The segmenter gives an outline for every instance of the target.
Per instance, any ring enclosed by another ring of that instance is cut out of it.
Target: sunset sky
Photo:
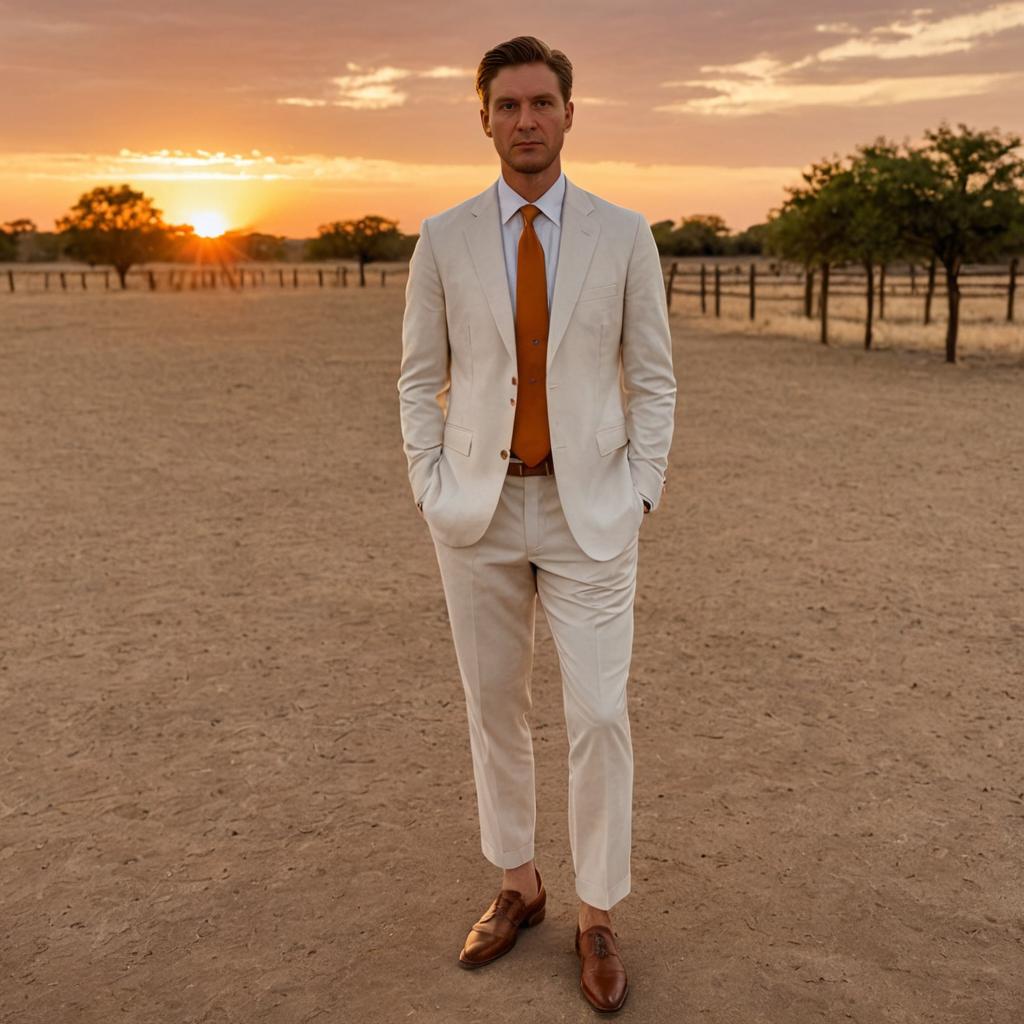
[[[498,176],[497,154],[481,130],[473,82],[476,65],[486,49],[517,34],[534,34],[567,54],[575,67],[575,121],[562,153],[563,168],[578,185],[655,220],[718,212],[734,231],[763,220],[810,161],[849,151],[879,135],[914,141],[942,120],[1024,134],[1024,2],[911,5],[817,1],[698,4],[677,0],[508,5],[507,13],[464,3],[229,0],[0,1],[0,93],[4,98],[0,151],[0,222],[29,216],[44,230],[95,185],[128,183],[150,195],[172,224],[221,217],[225,225],[307,238],[324,222],[372,213],[397,218],[402,231],[418,232],[420,220],[481,190]]]

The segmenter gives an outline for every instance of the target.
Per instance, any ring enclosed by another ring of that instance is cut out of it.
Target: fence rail
[[[748,319],[755,320],[758,302],[789,302],[797,304],[800,314],[814,316],[815,271],[797,272],[763,268],[753,261],[745,267],[734,264],[724,269],[719,263],[710,268],[704,263],[692,269],[681,267],[679,261],[672,261],[666,277],[666,297],[670,309],[675,296],[697,298],[701,314],[706,314],[711,303],[715,317],[722,316],[722,299],[739,299],[746,302]],[[944,274],[937,273],[935,266],[921,268],[912,265],[905,268],[880,267],[873,274],[874,294],[880,318],[884,318],[886,298],[920,297],[923,303],[923,322],[929,324],[934,298],[947,295]],[[975,298],[1006,298],[1006,321],[1014,322],[1020,260],[1015,257],[1003,268],[972,267],[963,269],[957,277],[960,301]],[[869,279],[864,268],[831,268],[828,277],[828,297],[854,296],[865,298]],[[859,281],[860,287],[833,287],[833,283]],[[788,287],[801,289],[787,294],[770,294]],[[819,286],[817,294],[820,311],[821,291]]]
[[[758,303],[795,303],[804,316],[814,316],[815,271],[795,272],[768,268],[753,261],[746,266],[701,265],[690,269],[673,260],[666,276],[666,297],[670,308],[674,297],[698,299],[700,312],[706,315],[710,304],[716,317],[721,317],[723,300],[743,300],[749,319],[755,320]],[[137,268],[126,273],[126,285],[130,290],[167,291],[274,288],[281,289],[351,287],[353,277],[358,282],[358,268],[339,264],[327,266],[251,267],[189,267]],[[4,272],[8,293],[23,292],[119,290],[116,271],[109,269],[68,270],[8,269]],[[905,268],[878,268],[874,290],[879,316],[884,318],[886,299],[920,297],[923,303],[923,321],[929,324],[934,298],[946,295],[944,275],[937,274],[934,268],[910,266]],[[1020,262],[1014,257],[1005,268],[965,268],[959,275],[960,300],[976,298],[1006,298],[1006,320],[1013,323]],[[864,269],[832,268],[829,274],[828,297],[865,296],[867,281]],[[366,270],[366,283],[385,288],[389,282],[404,279],[408,272],[408,264]],[[858,289],[842,285],[854,281],[860,283]],[[818,304],[822,290],[817,289]]]
[[[125,276],[128,290],[169,291],[204,290],[223,288],[235,290],[260,288],[341,287],[358,286],[358,268],[342,265],[315,267],[305,266],[296,267],[223,267],[139,269],[130,270]],[[111,269],[67,270],[21,270],[7,269],[4,273],[8,292],[82,291],[120,290],[118,274]],[[366,269],[366,283],[384,288],[388,282],[404,278],[408,272],[405,266]]]

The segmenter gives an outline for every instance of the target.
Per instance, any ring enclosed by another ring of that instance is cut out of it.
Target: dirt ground
[[[533,722],[538,766],[538,862],[549,890],[548,917],[505,958],[476,973],[455,965],[466,931],[496,892],[499,872],[481,856],[465,711],[433,547],[407,483],[397,406],[402,287],[342,291],[0,295],[0,892],[0,1019],[17,1024],[593,1021],[580,992],[573,938],[576,911],[566,817],[566,746],[556,654],[539,612]],[[704,333],[693,320],[673,316],[679,413],[663,505],[643,523],[630,706],[636,764],[632,893],[612,912],[632,986],[622,1017],[646,1023],[1018,1024],[1024,1014],[1024,779],[1020,754],[1024,740],[1024,370],[1014,365],[944,365],[938,353],[825,349],[806,341]]]

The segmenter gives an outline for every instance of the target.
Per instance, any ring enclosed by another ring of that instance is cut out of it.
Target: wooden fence
[[[691,267],[673,260],[666,276],[666,296],[670,309],[675,299],[697,298],[700,313],[722,317],[723,300],[741,300],[750,320],[755,320],[759,303],[767,302],[793,303],[803,316],[815,316],[815,275],[752,262],[745,267],[737,264]],[[303,265],[286,267],[223,267],[136,269],[127,272],[128,289],[155,291],[274,288],[281,289],[349,287],[358,283],[358,268],[342,265],[324,267]],[[945,278],[932,267],[879,268],[875,288],[878,317],[884,319],[886,298],[921,297],[924,323],[930,323],[935,297],[945,294]],[[6,269],[7,292],[118,290],[117,273],[110,269],[70,270]],[[1006,268],[968,268],[959,273],[961,300],[977,297],[1005,297],[1007,322],[1014,322],[1019,261],[1015,257]],[[863,268],[831,268],[827,295],[865,297],[867,281]],[[367,284],[381,287],[407,276],[408,264],[366,270]]]
[[[358,286],[359,278],[358,268],[342,265],[323,267],[303,266],[265,268],[225,267],[137,269],[130,270],[126,276],[127,287],[132,290],[167,291],[204,290],[222,288],[237,290],[259,288],[341,287]],[[121,290],[116,271],[108,269],[72,270],[22,270],[6,269],[5,274],[8,292]],[[366,269],[366,284],[385,288],[389,281],[402,280],[407,274],[407,268],[401,265],[397,267]]]
[[[815,316],[815,273],[786,271],[751,262],[748,266],[715,264],[710,268],[704,263],[691,269],[673,261],[666,277],[666,297],[671,309],[674,296],[698,298],[700,313],[707,314],[710,305],[715,317],[721,317],[723,299],[741,300],[751,321],[755,319],[758,304],[764,302],[793,302],[801,315]],[[885,317],[885,298],[921,297],[924,323],[930,323],[935,297],[946,293],[944,276],[933,266],[921,268],[912,265],[898,269],[882,267],[875,272],[875,297],[879,319]],[[966,268],[959,273],[960,300],[982,297],[1006,298],[1006,321],[1014,322],[1019,260],[1014,257],[1006,268]],[[867,278],[863,268],[831,268],[829,275],[828,296],[866,296]],[[821,291],[819,286],[817,296],[820,305]]]

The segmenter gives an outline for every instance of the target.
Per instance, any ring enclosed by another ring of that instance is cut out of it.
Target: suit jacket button
[[[509,453],[508,450],[502,450],[500,453],[500,457],[503,459],[507,459],[509,457]]]

